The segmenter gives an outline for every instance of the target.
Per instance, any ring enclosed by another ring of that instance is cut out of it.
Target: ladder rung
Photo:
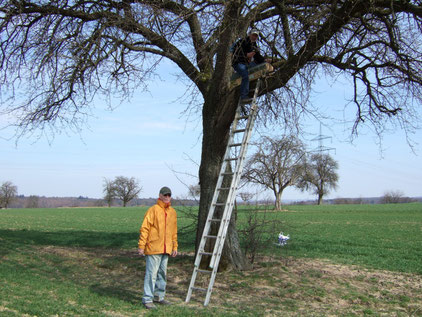
[[[243,144],[241,143],[232,143],[234,144],[230,144],[229,147],[233,147],[240,146]]]
[[[215,203],[214,206],[224,206],[227,204],[225,203]]]
[[[218,236],[208,235],[203,236],[206,238],[211,238],[216,239],[217,237]]]
[[[221,173],[221,175],[234,175],[234,173],[232,172],[228,172],[224,173]]]
[[[230,187],[223,187],[225,188],[222,187],[217,189],[218,190],[230,190]]]
[[[221,219],[210,219],[207,221],[214,222],[221,222]]]
[[[198,269],[197,272],[203,273],[207,273],[211,274],[213,272],[210,270],[204,270]]]
[[[248,119],[250,117],[248,116],[239,116],[238,119],[240,120],[244,119]]]
[[[234,130],[233,133],[240,133],[246,131],[246,129],[237,129],[239,130]]]
[[[207,255],[211,256],[214,254],[211,252],[198,252],[202,255]]]
[[[231,161],[238,160],[238,157],[233,157],[235,158],[230,158],[224,160],[226,161]]]
[[[192,287],[192,290],[196,290],[200,291],[207,292],[207,289],[203,288],[196,287]]]

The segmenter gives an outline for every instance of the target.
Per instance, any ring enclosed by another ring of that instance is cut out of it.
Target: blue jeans
[[[163,300],[165,296],[166,282],[166,277],[168,258],[168,254],[158,254],[156,255],[146,255],[146,268],[144,282],[144,294],[142,298],[142,303],[153,302],[154,296],[158,298],[159,301]]]
[[[248,98],[249,88],[249,73],[248,69],[251,67],[256,66],[256,63],[253,62],[249,64],[250,65],[239,63],[234,65],[233,67],[236,72],[242,77],[242,79],[240,87],[240,95],[241,99],[243,99]]]

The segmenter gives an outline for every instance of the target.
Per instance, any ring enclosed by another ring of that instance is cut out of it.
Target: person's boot
[[[154,299],[154,303],[156,303],[160,305],[172,305],[172,303],[164,299],[162,300],[157,300],[159,299],[155,300]]]
[[[153,302],[146,302],[148,303],[143,303],[144,307],[147,309],[155,309],[157,308]]]

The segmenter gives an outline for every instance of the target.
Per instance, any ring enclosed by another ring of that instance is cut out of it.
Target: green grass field
[[[422,274],[422,204],[401,204],[391,205],[345,205],[299,206],[287,206],[288,212],[267,214],[267,218],[282,219],[284,225],[282,230],[291,235],[291,242],[286,249],[288,255],[301,257],[324,258],[330,259],[340,263],[357,264],[379,269]],[[272,252],[274,248],[264,251],[264,253]]]
[[[144,315],[159,316],[164,313],[175,316],[264,315],[294,315],[325,316],[329,310],[331,315],[407,315],[422,316],[422,274],[422,203],[393,205],[356,205],[288,206],[285,212],[261,212],[258,217],[281,222],[280,228],[271,228],[276,243],[279,230],[291,236],[288,246],[281,248],[270,242],[259,253],[259,259],[251,272],[226,272],[217,277],[216,288],[209,307],[202,307],[200,301],[183,304],[192,268],[193,233],[180,235],[179,240],[181,255],[169,262],[169,275],[168,292],[175,305],[152,312],[146,312],[140,304],[145,261],[135,255],[139,227],[147,208],[98,208],[20,209],[0,210],[0,315],[5,316],[66,316],[127,316]],[[191,220],[184,215],[183,208],[177,208],[179,227],[187,226]],[[243,206],[238,212],[238,225],[245,226],[248,210]],[[249,306],[254,287],[260,304]],[[327,310],[331,301],[345,304]],[[395,282],[394,276],[400,276],[402,281],[409,279],[408,283]],[[338,276],[345,267],[350,274]]]

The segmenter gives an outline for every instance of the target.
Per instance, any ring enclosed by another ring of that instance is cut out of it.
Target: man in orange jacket
[[[159,198],[156,205],[149,208],[145,215],[140,231],[140,236],[138,246],[138,254],[142,256],[146,255],[146,268],[144,282],[144,294],[142,298],[142,302],[147,309],[152,309],[156,308],[153,302],[164,305],[170,305],[170,302],[164,299],[166,287],[166,277],[168,257],[170,255],[174,258],[177,254],[177,249],[178,245],[177,238],[177,215],[175,210],[171,206],[171,190],[167,187],[161,187],[159,194]]]

